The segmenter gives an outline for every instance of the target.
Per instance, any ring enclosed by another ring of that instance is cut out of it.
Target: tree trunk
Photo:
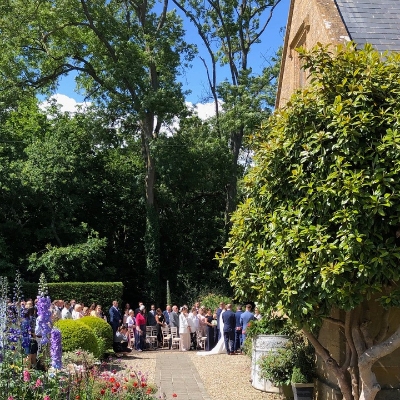
[[[242,146],[244,130],[245,129],[241,128],[237,131],[232,133],[230,139],[230,148],[232,160],[231,174],[229,183],[226,187],[226,202],[225,219],[225,223],[227,234],[231,227],[231,214],[235,211],[237,203],[237,191],[238,169],[238,162],[240,150]]]
[[[374,400],[381,388],[377,380],[375,375],[372,371],[372,367],[375,362],[381,358],[391,353],[395,350],[400,347],[400,326],[388,339],[365,350],[363,354],[360,355],[358,364],[361,384],[361,389],[360,400]]]
[[[146,270],[144,276],[144,281],[147,285],[146,292],[149,301],[159,303],[161,291],[160,288],[160,244],[159,217],[155,199],[155,188],[156,176],[155,161],[150,148],[150,143],[153,139],[153,119],[143,122],[142,129],[143,129],[142,136],[143,154],[146,167],[145,185],[146,197],[146,226],[144,239],[144,243],[146,259]]]
[[[330,355],[328,351],[309,330],[303,329],[305,335],[314,347],[316,352],[321,358],[324,362],[326,369],[332,372],[337,380],[337,382],[343,396],[343,400],[353,400],[352,391],[349,376],[346,372],[342,370],[334,359]]]

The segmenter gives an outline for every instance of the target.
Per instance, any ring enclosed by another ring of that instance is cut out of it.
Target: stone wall
[[[301,72],[300,63],[295,48],[302,46],[308,49],[312,48],[319,42],[325,44],[331,43],[335,44],[349,40],[348,34],[333,0],[292,0],[289,13],[287,30],[286,33],[278,91],[276,103],[276,107],[282,107],[289,99],[292,93],[298,88],[306,84],[306,72]]]

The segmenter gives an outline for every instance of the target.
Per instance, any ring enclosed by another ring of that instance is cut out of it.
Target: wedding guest
[[[158,346],[161,347],[162,347],[163,343],[163,340],[162,327],[166,326],[165,325],[165,318],[163,313],[161,309],[159,308],[157,308],[155,317],[157,330],[157,336]]]
[[[118,301],[114,300],[109,310],[109,316],[110,318],[109,323],[111,326],[113,330],[113,334],[114,336],[117,331],[119,326],[121,325],[122,321],[122,316],[120,311],[118,308]]]
[[[125,355],[131,352],[132,351],[128,346],[128,342],[129,340],[127,335],[128,331],[127,327],[123,325],[122,326],[118,328],[118,329],[114,335],[113,344],[113,349],[117,356]]]
[[[70,306],[69,310],[71,313],[71,315],[74,310],[74,306],[75,308],[76,301],[75,299],[71,299],[70,302]]]
[[[179,336],[179,319],[178,308],[175,304],[172,308],[172,311],[170,315],[170,327],[176,327],[178,336]]]
[[[129,315],[130,305],[129,303],[126,303],[124,308],[124,312],[122,320],[122,324],[126,325],[126,321]]]
[[[131,308],[128,313],[129,314],[127,320],[128,331],[129,341],[129,347],[131,347],[132,349],[134,341],[132,336],[135,336],[136,328],[136,319],[134,316],[134,312]]]
[[[185,305],[181,307],[181,312],[179,316],[179,332],[181,340],[181,344],[180,349],[182,351],[186,351],[190,349],[190,335],[191,331],[190,327],[188,323],[188,309],[186,305]]]
[[[96,304],[94,303],[92,303],[88,310],[87,314],[88,316],[92,316],[92,312],[94,312],[96,308]]]
[[[155,306],[153,303],[150,308],[150,310],[147,315],[147,325],[150,326],[156,326],[156,311]]]
[[[166,306],[166,310],[163,311],[163,314],[165,318],[165,323],[168,325],[170,325],[170,316],[172,309],[171,311],[171,307],[172,306],[168,305]]]
[[[246,311],[243,313],[242,314],[240,318],[240,322],[242,329],[242,343],[244,343],[246,335],[246,329],[250,321],[255,320],[254,314],[251,311],[252,307],[251,304],[247,304],[246,307]]]
[[[65,301],[64,303],[64,307],[61,312],[61,319],[72,319],[72,315],[70,311],[69,312],[70,306],[70,305],[68,301]]]
[[[258,320],[259,320],[263,317],[262,316],[259,311],[258,307],[255,307],[254,313],[254,317]]]
[[[235,315],[236,323],[235,337],[234,346],[234,351],[237,352],[241,352],[242,344],[242,326],[240,320],[242,313],[243,315],[242,306],[238,305],[236,309]]]
[[[145,312],[145,306],[141,305],[139,309],[139,313],[136,316],[136,329],[135,342],[135,346],[137,351],[143,351],[145,345],[146,331],[146,320],[144,316]]]
[[[73,312],[71,313],[72,315],[72,319],[79,319],[83,317],[82,312],[82,306],[79,304],[75,304]]]
[[[216,341],[215,343],[215,338],[216,322],[213,318],[212,312],[210,308],[207,308],[206,311],[205,319],[205,323],[207,330],[207,335],[206,333],[207,338],[205,351],[210,351],[214,348]]]
[[[101,305],[96,305],[95,309],[90,312],[90,316],[101,318],[103,318],[103,314]]]

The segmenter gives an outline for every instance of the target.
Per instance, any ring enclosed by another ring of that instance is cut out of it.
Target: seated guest
[[[75,304],[74,309],[71,314],[72,314],[72,319],[79,319],[83,317],[82,310],[82,306],[79,304]]]
[[[131,350],[128,346],[128,330],[127,326],[123,325],[124,326],[119,327],[114,336],[113,343],[113,349],[117,356],[125,355],[131,352]]]

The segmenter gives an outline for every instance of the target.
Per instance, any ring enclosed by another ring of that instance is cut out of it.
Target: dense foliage
[[[85,350],[93,354],[96,358],[100,358],[104,355],[99,353],[105,348],[103,346],[99,346],[98,339],[93,329],[84,323],[77,320],[66,319],[57,321],[54,325],[61,331],[62,337],[62,345],[63,351],[69,352],[81,349]]]
[[[370,369],[376,360],[400,346],[396,333],[389,339],[387,320],[375,320],[372,325],[382,328],[370,333],[364,322],[372,318],[362,304],[373,296],[381,305],[379,316],[388,316],[384,310],[399,305],[399,268],[400,184],[398,177],[400,170],[400,66],[398,54],[381,55],[370,47],[357,51],[350,45],[333,52],[321,46],[310,52],[301,51],[302,61],[310,76],[307,88],[293,96],[285,108],[276,112],[259,134],[256,144],[255,166],[244,179],[246,199],[233,216],[234,223],[225,253],[221,255],[221,263],[229,272],[229,278],[238,297],[254,298],[276,310],[282,311],[303,328],[330,370],[337,378],[345,399],[353,398],[350,386],[365,399],[373,399],[380,387]],[[308,328],[329,317],[333,307],[344,311],[344,320],[335,321],[345,328],[347,351],[352,355],[350,369],[341,368],[311,333]],[[356,326],[364,333],[358,336]]]

